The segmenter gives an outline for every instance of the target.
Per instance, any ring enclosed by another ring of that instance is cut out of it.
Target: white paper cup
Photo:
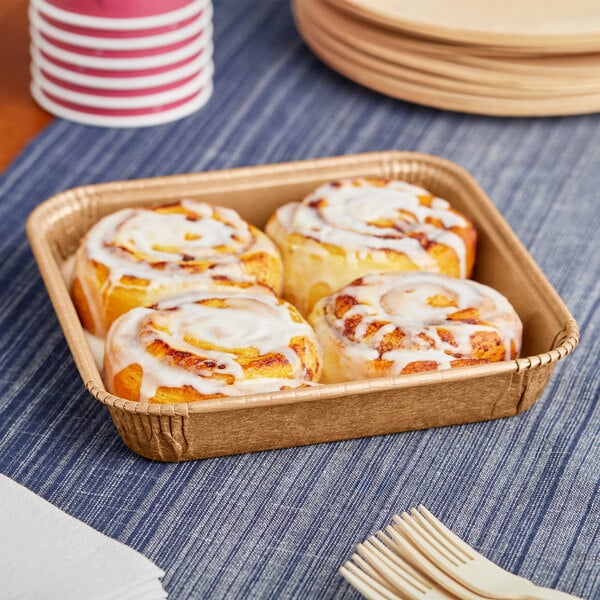
[[[178,43],[198,35],[208,26],[212,18],[212,5],[208,4],[195,19],[184,27],[176,29],[157,35],[122,38],[100,37],[79,34],[59,28],[46,21],[43,16],[31,4],[29,12],[30,26],[38,32],[62,42],[96,50],[128,50],[156,48]]]
[[[211,80],[206,87],[200,91],[197,95],[173,108],[156,109],[155,111],[137,115],[111,115],[102,110],[96,113],[90,112],[84,112],[57,102],[48,97],[35,82],[31,83],[30,90],[33,97],[40,106],[53,114],[62,118],[84,124],[103,127],[131,128],[153,126],[174,121],[190,115],[198,110],[207,103],[211,96],[213,88]]]
[[[145,71],[139,71],[140,75],[136,75],[136,71],[122,72],[104,71],[105,75],[94,75],[77,70],[77,66],[66,63],[60,65],[45,58],[36,46],[32,45],[30,49],[32,63],[45,72],[57,78],[73,84],[92,88],[107,89],[133,90],[157,87],[179,81],[197,73],[212,60],[213,48],[212,42],[209,42],[199,55],[181,64],[177,62],[172,68],[167,70],[163,69],[160,73],[147,75]],[[94,73],[103,73],[94,69]],[[121,76],[113,76],[116,72]],[[127,72],[127,76],[122,75]]]
[[[164,26],[182,21],[196,14],[202,8],[208,4],[207,0],[191,0],[189,4],[175,10],[155,15],[131,18],[117,18],[93,16],[74,12],[57,7],[44,0],[30,0],[31,4],[43,13],[61,22],[82,27],[113,30],[129,30],[146,29]]]
[[[117,95],[112,96],[84,93],[66,88],[57,83],[50,80],[34,65],[32,65],[32,80],[43,91],[45,95],[50,97],[54,96],[68,103],[99,109],[115,109],[120,110],[153,108],[170,104],[192,96],[200,91],[211,81],[214,69],[212,63],[208,63],[196,76],[182,84],[165,91],[157,93],[138,94],[129,96]]]
[[[30,28],[30,34],[32,42],[39,50],[61,61],[82,67],[87,67],[95,69],[120,70],[150,69],[169,65],[189,58],[202,51],[212,40],[212,26],[210,22],[200,35],[174,50],[148,55],[120,57],[95,56],[61,48],[43,37],[34,27]],[[141,55],[144,51],[139,51]]]

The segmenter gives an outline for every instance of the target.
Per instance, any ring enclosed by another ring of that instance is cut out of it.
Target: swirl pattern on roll
[[[207,399],[275,391],[309,385],[319,380],[321,371],[321,353],[314,331],[292,305],[270,294],[249,294],[242,292],[219,293],[206,291],[192,293],[159,302],[154,307],[136,308],[117,319],[110,328],[106,339],[104,365],[106,386],[111,393],[129,400],[152,403],[192,402]]]
[[[332,182],[322,186],[300,202],[289,203],[280,207],[267,223],[266,231],[281,249],[284,265],[284,295],[306,315],[318,299],[338,289],[357,277],[371,272],[419,270],[461,277],[470,276],[475,257],[476,233],[472,223],[463,215],[451,207],[448,201],[434,196],[429,191],[406,182],[376,178],[358,178]]]
[[[317,303],[308,319],[315,329],[324,353],[323,383],[327,383],[444,369],[517,358],[521,347],[522,325],[517,313],[507,299],[494,289],[474,281],[421,272],[388,273],[368,274]]]
[[[87,233],[76,255],[72,295],[85,329],[102,337],[113,320],[133,307],[150,305],[163,298],[195,289],[228,286],[244,289],[249,287],[266,286],[265,291],[281,292],[282,266],[279,252],[271,240],[262,232],[242,219],[234,210],[203,202],[183,200],[173,204],[149,208],[124,209],[104,217]]]

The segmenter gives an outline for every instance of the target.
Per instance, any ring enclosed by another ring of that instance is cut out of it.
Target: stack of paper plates
[[[53,114],[72,120],[92,125],[118,127],[136,127],[161,124],[187,116],[205,104],[212,94],[212,4],[209,0],[49,0],[30,0],[31,70],[32,74],[31,93],[39,104]]]
[[[293,0],[297,26],[306,43],[325,63],[352,80],[390,96],[443,109],[499,116],[543,116],[586,113],[600,110],[600,6],[597,0],[505,0],[501,3],[477,2],[470,0],[334,0]]]

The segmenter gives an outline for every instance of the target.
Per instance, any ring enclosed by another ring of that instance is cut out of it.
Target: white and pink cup
[[[92,125],[114,127],[139,127],[169,122],[191,114],[203,106],[211,97],[213,72],[212,7],[210,0],[71,0],[30,0],[31,70],[32,77],[31,92],[34,99],[45,109],[60,117]]]

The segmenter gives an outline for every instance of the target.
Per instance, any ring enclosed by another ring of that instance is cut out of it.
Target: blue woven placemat
[[[422,502],[474,546],[500,565],[540,583],[590,598],[600,598],[600,420],[599,416],[600,294],[600,115],[538,119],[501,119],[443,112],[389,99],[344,80],[313,57],[297,36],[287,2],[272,0],[218,0],[215,7],[215,93],[201,112],[177,123],[143,130],[105,130],[56,120],[18,157],[0,180],[0,287],[2,291],[0,373],[0,470],[69,513],[144,553],[166,571],[164,584],[171,598],[353,598],[359,596],[336,572],[358,542],[390,521],[391,514]],[[467,168],[478,179],[562,296],[580,325],[583,340],[573,355],[559,363],[548,387],[533,408],[518,417],[498,421],[178,464],[152,463],[125,449],[105,408],[85,393],[25,238],[24,225],[28,212],[49,195],[80,184],[385,149],[417,150],[445,156]]]

